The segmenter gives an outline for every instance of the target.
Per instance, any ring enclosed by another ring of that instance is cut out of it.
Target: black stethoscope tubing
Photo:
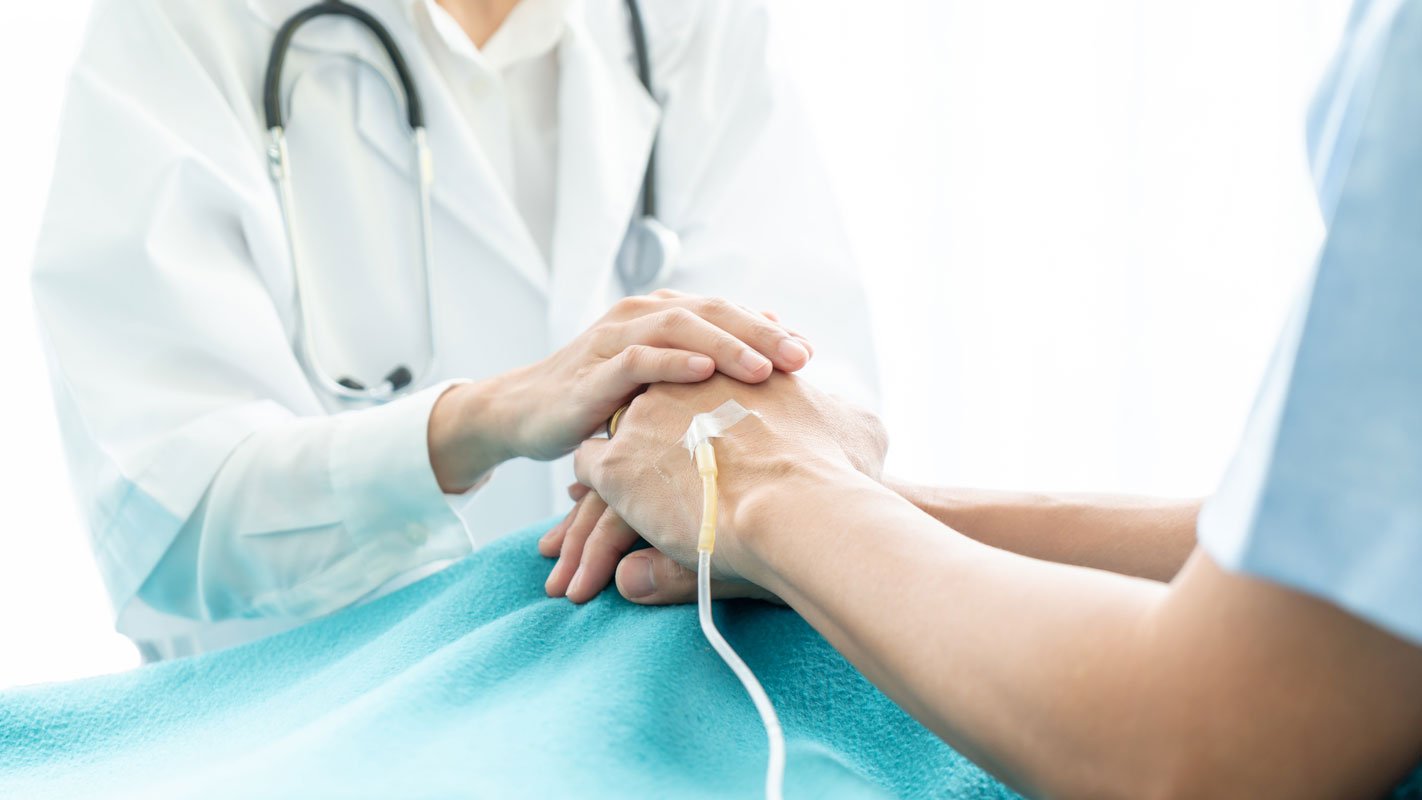
[[[263,105],[267,130],[284,126],[284,116],[280,99],[280,88],[285,59],[293,39],[299,28],[309,21],[324,16],[345,16],[366,27],[377,39],[393,65],[406,102],[406,118],[411,130],[424,127],[423,103],[403,53],[386,27],[370,13],[344,0],[325,0],[299,12],[284,23],[277,32],[269,57],[264,78]],[[625,0],[637,76],[648,95],[655,99],[649,51],[643,20],[637,0]],[[657,208],[655,186],[655,156],[656,144],[654,140],[643,177],[641,203],[643,217],[655,217]]]
[[[263,109],[271,143],[269,159],[272,176],[277,185],[297,284],[297,302],[302,311],[300,341],[309,373],[326,391],[345,400],[383,402],[416,385],[432,370],[438,353],[434,315],[429,212],[429,191],[433,178],[432,157],[426,140],[423,102],[403,53],[387,28],[372,14],[344,0],[323,0],[296,13],[279,27],[270,51],[263,83]],[[326,16],[342,16],[362,25],[376,38],[393,66],[405,100],[405,116],[412,134],[419,171],[421,208],[422,250],[429,329],[428,358],[422,368],[398,365],[372,388],[348,376],[333,379],[322,367],[304,305],[305,296],[297,249],[289,163],[284,134],[285,123],[280,92],[285,60],[297,31],[309,21]],[[670,268],[679,245],[676,236],[656,220],[655,161],[657,139],[655,132],[642,178],[641,215],[630,227],[624,245],[629,264],[651,265],[653,269],[635,270],[639,283],[647,283]],[[625,0],[638,80],[655,103],[651,67],[644,25],[637,0]],[[623,260],[623,251],[619,251],[619,266]]]

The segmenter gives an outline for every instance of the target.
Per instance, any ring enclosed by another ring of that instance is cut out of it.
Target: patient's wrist
[[[817,532],[834,525],[846,502],[859,502],[865,488],[892,496],[878,482],[849,466],[818,463],[803,465],[792,472],[744,490],[731,509],[726,528],[732,532],[726,556],[741,576],[766,588],[774,583],[778,559],[793,558],[793,549],[782,546],[786,537],[806,538],[815,536]]]

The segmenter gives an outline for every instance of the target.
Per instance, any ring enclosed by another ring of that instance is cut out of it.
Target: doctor
[[[347,17],[325,16],[301,26],[287,51],[279,85],[292,190],[284,208],[270,176],[262,81],[277,30],[311,0],[99,0],[70,87],[52,190],[33,282],[72,473],[120,628],[151,659],[191,654],[244,641],[395,589],[436,571],[492,537],[558,511],[572,468],[556,463],[644,382],[703,380],[717,371],[750,383],[808,363],[812,342],[827,354],[806,371],[848,397],[873,402],[875,379],[865,305],[806,128],[768,54],[765,10],[753,0],[657,0],[642,11],[654,97],[639,80],[629,16],[622,0],[364,0],[359,6],[389,31],[419,92],[434,169],[428,212],[430,260],[422,270],[422,212],[400,77],[377,39]],[[681,239],[674,270],[633,286],[613,265],[631,221],[640,213],[653,145],[658,220]],[[396,364],[433,363],[389,403],[355,403],[329,390],[329,378],[376,387]],[[776,310],[796,331],[744,308]]]

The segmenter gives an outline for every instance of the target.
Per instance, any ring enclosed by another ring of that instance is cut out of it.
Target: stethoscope
[[[403,54],[386,27],[370,13],[344,0],[323,0],[295,14],[280,27],[271,50],[264,80],[264,113],[270,139],[268,153],[269,169],[278,193],[296,285],[297,306],[300,318],[299,351],[310,377],[329,394],[349,401],[384,402],[422,384],[432,370],[439,351],[434,313],[435,303],[432,262],[431,190],[434,176],[432,155],[427,140],[422,102]],[[305,303],[311,289],[298,258],[293,196],[280,93],[282,71],[288,49],[300,26],[313,19],[333,15],[347,17],[364,26],[379,42],[393,66],[405,100],[405,111],[418,171],[420,258],[425,290],[426,358],[416,366],[398,364],[375,386],[367,386],[349,376],[334,378],[323,366],[314,343],[313,324]],[[616,269],[626,292],[631,293],[662,283],[673,269],[681,248],[678,235],[657,219],[654,140],[642,180],[640,213],[631,220],[616,257]],[[647,40],[637,0],[625,0],[638,80],[655,101]]]

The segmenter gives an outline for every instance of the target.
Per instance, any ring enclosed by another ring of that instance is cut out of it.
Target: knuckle
[[[633,371],[641,369],[649,365],[652,359],[652,349],[645,345],[630,345],[623,350],[619,356],[621,368],[628,371]]]
[[[776,342],[785,336],[783,329],[759,316],[755,315],[751,331],[752,335],[762,340],[769,342]]]
[[[639,295],[633,295],[618,300],[613,306],[614,317],[627,318],[639,316],[647,312],[649,308],[653,303],[647,296]]]
[[[866,408],[860,407],[855,409],[863,426],[870,437],[876,441],[886,441],[888,437],[888,430],[879,416]]]
[[[616,534],[620,520],[615,513],[609,510],[600,517],[590,536],[589,545],[608,546],[608,541]]]
[[[657,326],[663,333],[670,333],[684,330],[695,323],[696,315],[686,309],[678,307],[665,310],[658,315]]]
[[[705,314],[718,316],[726,314],[734,310],[736,306],[724,298],[718,297],[710,297],[701,301],[700,306],[702,310]]]
[[[651,293],[651,297],[664,300],[676,299],[685,296],[683,293],[667,288],[661,288]]]
[[[610,322],[597,325],[588,331],[586,335],[588,344],[594,352],[604,352],[622,338],[628,324],[619,322]]]

